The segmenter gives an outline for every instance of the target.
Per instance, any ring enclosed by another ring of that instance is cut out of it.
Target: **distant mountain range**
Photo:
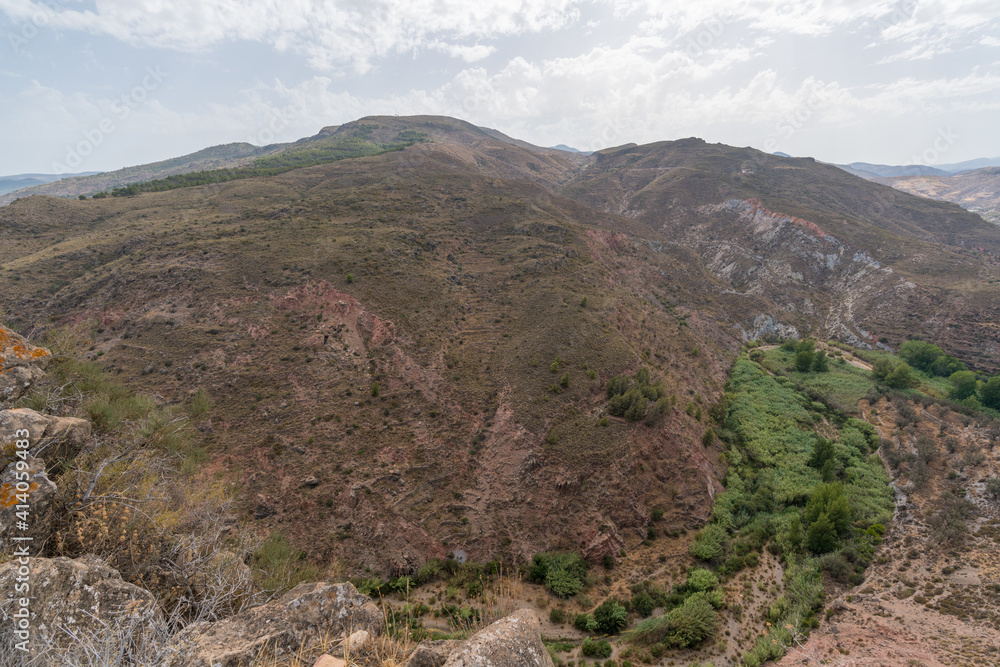
[[[77,177],[91,175],[99,172],[84,172],[76,174],[65,174],[61,175],[32,173],[0,176],[0,195],[29,187],[53,182],[71,177]]]
[[[885,178],[908,176],[948,176],[966,171],[990,167],[1000,166],[1000,157],[994,158],[979,158],[957,163],[932,166],[924,165],[887,165],[862,162],[855,162],[848,164],[840,164],[834,165],[849,172],[866,179]]]

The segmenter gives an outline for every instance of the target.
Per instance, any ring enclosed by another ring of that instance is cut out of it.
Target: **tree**
[[[952,397],[960,401],[976,394],[977,382],[976,377],[973,372],[965,370],[956,372],[949,377],[949,381],[952,386]]]
[[[798,515],[794,515],[789,523],[788,540],[790,545],[796,550],[801,545],[803,536],[802,535],[801,521]]]
[[[602,632],[606,634],[616,634],[622,631],[626,627],[628,614],[624,606],[615,598],[609,598],[596,608],[593,614],[598,628]]]
[[[800,372],[808,372],[812,367],[814,354],[810,351],[806,350],[802,350],[797,352],[795,359],[795,367]]]
[[[820,513],[816,520],[811,523],[807,532],[807,546],[813,552],[818,554],[830,552],[836,547],[837,537],[836,531],[832,522],[826,513]]]
[[[931,366],[930,372],[937,376],[948,377],[957,371],[966,370],[965,365],[955,357],[948,355],[942,355],[937,358]]]
[[[887,378],[895,369],[897,364],[890,358],[880,358],[875,360],[872,366],[872,376],[878,381],[885,382]]]
[[[911,388],[919,384],[919,380],[913,375],[912,369],[907,363],[900,363],[886,378],[886,384],[892,388],[902,389],[907,388]]]
[[[812,368],[813,372],[829,372],[828,358],[824,350],[819,350],[815,352],[812,364]]]
[[[913,367],[926,372],[930,371],[934,363],[939,357],[944,356],[943,350],[939,347],[930,343],[914,339],[905,342],[899,347],[898,355]]]
[[[820,437],[818,437],[814,446],[812,455],[808,463],[809,466],[821,470],[826,462],[834,458],[835,450],[833,441]]]
[[[987,407],[1000,410],[1000,374],[987,381],[980,389],[980,399],[982,404]]]
[[[815,350],[816,342],[814,338],[809,337],[803,339],[797,344],[796,349],[799,352],[812,352]]]
[[[849,527],[851,514],[850,503],[840,482],[819,484],[814,490],[807,504],[805,514],[805,520],[810,525],[819,519],[819,515],[825,515],[837,534],[844,534]]]

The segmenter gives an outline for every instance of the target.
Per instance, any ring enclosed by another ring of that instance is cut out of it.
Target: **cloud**
[[[0,9],[15,20],[28,21],[45,14],[48,26],[108,35],[130,44],[187,51],[203,50],[225,42],[244,41],[265,43],[277,50],[303,54],[316,69],[333,70],[349,65],[357,72],[368,71],[373,60],[390,54],[432,48],[471,62],[490,54],[492,46],[464,43],[469,40],[559,29],[580,17],[574,0],[478,0],[472,3],[459,0],[357,0],[333,2],[317,0],[97,0],[94,9],[79,10],[63,3],[56,11],[35,0],[0,0]]]

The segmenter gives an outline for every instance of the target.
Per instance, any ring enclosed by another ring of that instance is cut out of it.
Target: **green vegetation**
[[[125,186],[113,189],[110,194],[115,197],[132,196],[145,192],[159,192],[188,187],[222,183],[247,178],[274,176],[296,169],[347,159],[372,156],[392,151],[402,150],[408,146],[429,140],[423,133],[412,131],[402,131],[391,141],[382,143],[374,140],[372,134],[376,127],[363,125],[348,136],[337,136],[309,143],[303,147],[289,149],[277,154],[259,158],[246,166],[194,172],[169,176],[164,178]]]
[[[823,598],[823,567],[839,567],[849,560],[818,557],[824,554],[850,554],[848,578],[859,578],[880,538],[868,527],[886,523],[892,516],[892,496],[888,478],[875,451],[879,442],[873,426],[833,410],[795,388],[788,379],[770,376],[745,356],[734,363],[723,404],[722,434],[727,443],[726,456],[730,464],[724,493],[717,497],[712,519],[691,545],[691,553],[716,568],[718,575],[729,576],[747,565],[747,557],[768,545],[785,563],[785,593],[772,604],[767,619],[777,628],[808,629]],[[646,623],[640,635],[670,642],[698,636],[706,622],[705,605],[691,609],[686,632],[670,630],[667,621]],[[763,638],[745,658],[751,666],[778,655],[779,647]],[[795,366],[803,353],[812,350],[795,348]],[[774,351],[788,359],[792,350]],[[689,577],[689,585],[705,576]]]
[[[652,383],[649,368],[641,367],[632,379],[627,376],[615,376],[606,383],[607,409],[610,415],[623,417],[628,421],[640,421],[650,412],[653,418],[663,414],[671,404],[666,395],[666,391],[661,382]],[[654,409],[649,410],[651,403]]]
[[[532,582],[542,584],[551,592],[561,598],[567,598],[573,596],[584,588],[587,582],[587,563],[577,553],[544,553],[535,555],[527,579]]]

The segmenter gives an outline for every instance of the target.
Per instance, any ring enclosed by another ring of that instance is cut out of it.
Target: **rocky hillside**
[[[991,223],[1000,224],[1000,167],[987,167],[945,176],[911,176],[891,178],[875,179],[879,182],[909,193],[933,199],[952,202],[980,215]]]
[[[168,405],[212,405],[199,427],[201,474],[237,484],[240,511],[265,534],[274,530],[303,550],[309,563],[401,575],[451,551],[480,561],[502,556],[519,562],[551,548],[580,551],[592,562],[620,558],[643,541],[651,512],[662,511],[667,533],[699,526],[709,514],[723,472],[718,441],[706,436],[709,410],[721,394],[728,368],[745,340],[812,334],[870,347],[896,345],[912,333],[940,343],[975,367],[995,367],[997,229],[953,205],[912,197],[820,164],[690,140],[604,151],[592,156],[538,148],[452,119],[376,117],[325,130],[309,141],[328,142],[358,135],[382,146],[408,136],[425,139],[400,150],[311,166],[268,177],[88,201],[28,197],[0,209],[2,305],[18,329],[73,331],[90,360],[133,389],[153,392]],[[629,420],[608,412],[607,381],[648,372],[648,390],[666,401],[655,411],[653,399]]]

